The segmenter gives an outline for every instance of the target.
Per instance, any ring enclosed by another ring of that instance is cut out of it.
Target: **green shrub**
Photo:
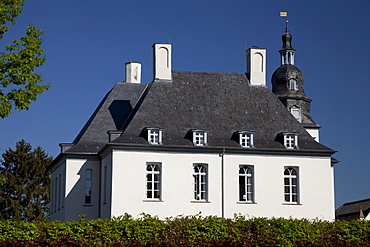
[[[0,246],[100,246],[208,246],[241,246],[245,247],[254,246],[358,246],[370,246],[370,221],[354,221],[350,222],[338,221],[330,222],[317,220],[270,218],[254,218],[248,219],[244,216],[238,214],[232,219],[227,219],[214,216],[203,217],[199,215],[173,217],[162,220],[147,214],[141,214],[137,219],[127,214],[122,216],[108,219],[85,220],[82,216],[80,221],[55,222],[34,222],[30,223],[11,221],[0,221]]]

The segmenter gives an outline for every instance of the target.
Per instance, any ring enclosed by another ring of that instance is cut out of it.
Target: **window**
[[[57,191],[58,193],[58,177],[56,176],[54,184],[54,201],[55,199],[54,204],[54,212],[58,211],[57,210],[58,200],[59,197]]]
[[[194,130],[193,133],[193,144],[196,146],[206,146],[207,142],[207,133],[203,130]]]
[[[285,134],[284,137],[284,146],[288,149],[297,149],[298,147],[298,136],[295,134]]]
[[[85,172],[85,204],[91,204],[92,202],[92,169],[86,169]]]
[[[301,122],[301,109],[299,107],[295,106],[294,106],[290,108],[290,111],[293,116],[300,122]]]
[[[162,129],[156,128],[146,128],[147,130],[148,135],[147,138],[149,144],[157,145],[162,144]]]
[[[240,166],[239,171],[239,201],[242,202],[252,202],[254,201],[253,184],[253,167],[249,166]]]
[[[108,178],[107,173],[107,166],[104,166],[104,172],[103,176],[104,180],[103,183],[104,181],[103,188],[104,192],[103,201],[104,205],[107,201],[107,176]]]
[[[193,168],[194,169],[193,173],[194,185],[194,200],[199,201],[207,201],[207,175],[207,169],[206,165],[200,164],[195,164]]]
[[[291,203],[298,203],[298,168],[288,167],[286,167],[284,171],[284,202]]]
[[[61,174],[59,174],[59,183],[58,188],[59,186],[58,190],[59,198],[58,202],[59,202],[58,206],[58,210],[60,210],[63,199],[62,188],[62,183]]]
[[[161,194],[161,173],[160,164],[158,163],[148,163],[146,169],[146,194],[146,198],[152,200],[160,200]]]
[[[289,82],[289,90],[292,90],[297,91],[298,89],[297,85],[297,81],[294,79],[290,79]]]
[[[239,132],[239,144],[240,146],[245,148],[249,148],[253,147],[253,134],[252,132],[242,131],[243,132]]]

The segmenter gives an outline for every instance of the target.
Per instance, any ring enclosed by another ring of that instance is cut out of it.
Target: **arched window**
[[[146,169],[146,179],[147,183],[146,190],[146,198],[149,199],[160,200],[161,193],[160,188],[161,190],[161,177],[160,164],[158,163],[148,163]]]
[[[254,200],[254,190],[253,171],[253,167],[249,166],[240,166],[239,169],[239,201],[244,202],[253,202]]]
[[[290,167],[286,167],[284,171],[284,202],[291,203],[298,203],[299,196],[298,189],[298,168]]]
[[[207,166],[202,164],[195,164],[193,168],[194,169],[193,173],[194,185],[194,200],[201,201],[207,201],[208,192],[207,177]]]

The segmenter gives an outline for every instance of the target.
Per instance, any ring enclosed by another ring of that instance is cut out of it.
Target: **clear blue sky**
[[[16,142],[23,139],[35,146],[40,146],[54,157],[59,153],[59,142],[72,142],[101,100],[116,82],[124,80],[124,63],[130,60],[142,62],[144,83],[152,81],[152,44],[172,42],[173,46],[173,70],[245,72],[245,47],[258,46],[267,48],[267,75],[269,88],[272,72],[280,66],[278,50],[282,47],[281,38],[285,28],[285,19],[279,16],[279,11],[288,11],[290,29],[293,36],[293,46],[296,50],[295,64],[305,75],[305,92],[312,100],[311,113],[315,121],[322,126],[320,133],[320,142],[339,152],[334,156],[341,161],[335,168],[336,207],[348,201],[370,198],[370,161],[367,156],[370,152],[370,96],[370,1],[348,0],[283,0],[256,1],[238,0],[221,1],[217,0],[105,0],[65,0],[61,1],[41,0],[34,1],[28,0],[22,13],[1,44],[0,48],[13,39],[22,36],[27,25],[33,23],[45,32],[43,46],[47,59],[45,65],[36,71],[43,75],[44,83],[52,83],[52,88],[39,97],[29,111],[16,112],[0,122],[1,130],[0,154],[10,147],[14,148]]]

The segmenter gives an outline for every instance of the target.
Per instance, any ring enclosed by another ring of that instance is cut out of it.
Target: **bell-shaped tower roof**
[[[273,73],[271,81],[272,81],[272,90],[279,99],[288,109],[292,114],[304,127],[319,128],[319,126],[315,123],[310,114],[310,104],[312,100],[304,93],[304,78],[303,74],[294,64],[295,51],[292,47],[292,36],[289,31],[288,25],[288,21],[286,21],[286,27],[285,32],[282,36],[282,47],[279,51],[281,60],[281,66]]]

